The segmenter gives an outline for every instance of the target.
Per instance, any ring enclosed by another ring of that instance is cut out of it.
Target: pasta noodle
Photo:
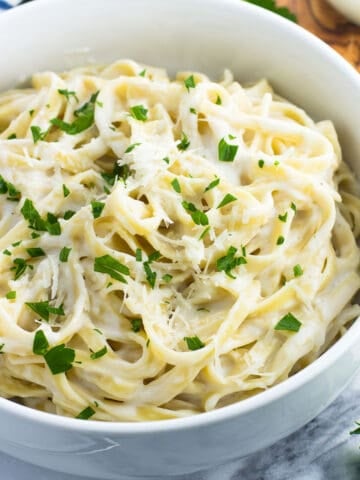
[[[315,123],[304,111],[276,95],[265,79],[245,89],[227,71],[219,84],[199,73],[181,72],[172,82],[163,70],[123,60],[109,66],[92,66],[58,74],[47,72],[34,75],[31,87],[3,93],[0,97],[0,333],[0,394],[31,407],[67,416],[109,421],[139,421],[175,418],[211,410],[252,396],[278,383],[315,360],[360,313],[360,307],[352,301],[360,287],[358,238],[360,231],[359,188],[352,173],[344,163],[333,125],[327,121]]]

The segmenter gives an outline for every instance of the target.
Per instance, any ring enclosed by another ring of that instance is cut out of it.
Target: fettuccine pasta
[[[304,111],[276,95],[265,79],[249,87],[240,86],[227,71],[219,84],[200,73],[181,72],[171,81],[164,70],[122,60],[106,67],[93,66],[58,74],[47,72],[34,75],[31,87],[2,93],[0,101],[0,395],[37,409],[73,417],[110,421],[143,421],[181,417],[218,408],[264,391],[312,362],[342,334],[360,311],[353,299],[360,287],[359,266],[360,201],[358,185],[342,158],[334,127],[328,120],[316,124]]]

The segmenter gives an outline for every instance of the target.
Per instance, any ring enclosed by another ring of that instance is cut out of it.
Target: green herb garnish
[[[75,350],[65,347],[65,343],[52,348],[45,353],[44,358],[47,364],[51,371],[53,375],[64,373],[72,368],[72,364],[75,359]]]
[[[130,108],[131,114],[132,117],[140,121],[145,121],[149,118],[147,116],[148,114],[148,109],[147,109],[142,105],[137,105]]]
[[[236,197],[231,194],[226,194],[222,200],[216,208],[218,209],[224,207],[224,206],[237,200],[237,197]]]
[[[288,215],[287,211],[285,214],[281,215],[279,213],[278,218],[281,222],[282,222],[286,223]]]
[[[276,243],[277,245],[281,245],[284,244],[285,240],[286,239],[282,236],[279,236]]]
[[[63,309],[63,304],[58,307],[51,306],[48,301],[43,301],[41,302],[26,302],[25,305],[27,306],[43,319],[48,322],[50,317],[50,314],[62,316],[65,316],[65,313]]]
[[[355,422],[358,427],[350,432],[350,435],[360,435],[360,422]]]
[[[262,159],[261,158],[258,162],[258,164],[259,168],[263,168],[265,164],[265,161]]]
[[[75,135],[82,132],[86,130],[93,125],[94,121],[95,107],[96,102],[99,92],[95,92],[91,97],[90,100],[81,107],[74,112],[75,119],[72,123],[68,123],[58,118],[50,119],[50,123],[66,133],[70,135]]]
[[[136,333],[138,333],[141,329],[143,326],[142,319],[140,318],[132,318],[134,319],[130,319],[131,327],[132,331]]]
[[[31,131],[34,143],[36,144],[39,141],[43,141],[48,133],[49,130],[45,131],[41,131],[41,128],[38,126],[31,126]]]
[[[16,291],[10,291],[4,296],[8,299],[11,300],[16,299]]]
[[[196,116],[197,112],[196,109],[192,107],[189,108],[190,113],[195,114]]]
[[[216,178],[216,179],[209,183],[205,189],[204,192],[206,192],[214,188],[219,185],[220,181],[220,178]]]
[[[233,162],[237,153],[238,149],[238,145],[232,145],[227,143],[224,136],[220,141],[218,145],[218,158],[220,161],[229,162]]]
[[[135,257],[137,262],[141,262],[142,260],[142,250],[139,248],[137,248],[135,253]]]
[[[209,222],[208,218],[206,214],[200,210],[198,210],[194,204],[183,200],[182,204],[183,208],[190,214],[195,224],[205,226],[209,224]]]
[[[49,346],[48,340],[47,339],[43,331],[42,330],[38,330],[35,334],[33,342],[33,353],[37,355],[41,355],[41,356],[45,355],[48,350]]]
[[[149,262],[144,262],[143,264],[144,272],[145,270],[146,279],[152,289],[154,289],[157,276],[157,273],[152,270]]]
[[[203,231],[199,237],[199,240],[202,240],[209,232],[211,228],[210,226],[207,226]]]
[[[297,209],[296,205],[293,201],[290,206],[293,211],[296,212],[297,210]]]
[[[182,136],[179,143],[177,145],[178,150],[183,151],[188,150],[186,149],[190,146],[190,142],[187,136],[184,132],[182,132]]]
[[[181,193],[181,187],[177,178],[176,178],[172,180],[171,184],[173,188],[177,193]]]
[[[68,220],[74,216],[76,212],[71,210],[67,210],[64,214],[63,218],[65,219],[63,220]]]
[[[101,215],[105,206],[105,203],[97,201],[93,201],[91,202],[92,212],[94,219],[99,218]]]
[[[15,271],[14,281],[20,278],[25,272],[27,268],[31,269],[32,271],[33,267],[34,266],[27,264],[27,263],[25,259],[21,258],[15,258],[13,262],[14,266],[9,270],[14,271]]]
[[[173,277],[173,276],[169,274],[166,274],[162,276],[162,280],[166,283],[170,283]]]
[[[60,262],[64,262],[64,263],[68,261],[69,255],[72,249],[73,248],[66,247],[66,246],[62,248],[59,254],[59,258]]]
[[[100,257],[95,258],[94,265],[94,271],[96,272],[108,274],[110,277],[123,283],[127,283],[127,282],[123,275],[130,275],[130,272],[127,266],[124,265],[117,260],[113,257],[109,255],[105,255]]]
[[[70,191],[66,185],[64,183],[62,186],[63,191],[63,195],[65,198],[70,195]]]
[[[104,346],[103,348],[95,352],[92,352],[90,356],[91,359],[94,360],[95,360],[102,357],[102,356],[106,355],[108,350],[107,351],[107,346]]]
[[[93,416],[96,412],[95,411],[92,407],[88,406],[78,414],[75,418],[78,419],[87,420]]]
[[[283,330],[287,331],[298,332],[299,331],[302,324],[290,311],[288,314],[281,318],[274,328],[276,330]]]
[[[26,250],[30,257],[34,258],[44,256],[46,255],[43,249],[38,247],[36,248],[30,248],[26,249]]]
[[[7,140],[10,140],[17,139],[17,137],[16,133],[12,133],[14,134],[10,134],[7,138]]]
[[[66,89],[58,89],[58,92],[59,94],[64,96],[67,100],[68,101],[70,101],[71,96],[72,97],[78,102],[79,102],[79,100],[77,96],[75,91],[70,91]]]
[[[216,102],[216,105],[222,105],[222,100],[220,96],[218,94],[217,97],[215,104]]]
[[[301,276],[303,275],[303,271],[302,267],[298,264],[293,267],[294,276],[297,277]]]
[[[277,6],[275,0],[244,0],[249,3],[253,4],[268,10],[281,16],[296,23],[297,21],[297,17],[286,7],[281,7]]]
[[[189,93],[190,89],[190,88],[194,88],[196,87],[195,80],[193,75],[190,75],[189,77],[184,80],[184,84]]]
[[[128,147],[127,148],[125,151],[125,153],[129,153],[133,151],[137,146],[141,145],[141,143],[134,143],[132,144]]]
[[[11,256],[12,255],[11,251],[10,251],[7,249],[6,249],[2,252],[4,255]]]
[[[194,336],[192,337],[184,337],[184,341],[186,342],[188,349],[194,351],[202,348],[206,346],[205,345],[200,339],[198,336]]]
[[[169,164],[170,163],[170,159],[168,157],[164,157],[162,160],[166,163]]]
[[[225,256],[222,257],[217,260],[216,265],[218,271],[224,271],[229,278],[235,279],[236,277],[232,275],[231,271],[238,266],[242,264],[247,264],[247,261],[244,256],[234,257],[237,252],[237,248],[230,246]]]

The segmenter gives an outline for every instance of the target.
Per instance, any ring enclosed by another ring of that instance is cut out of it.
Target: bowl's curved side
[[[189,69],[204,71],[217,78],[225,67],[231,68],[238,79],[247,80],[268,77],[280,94],[305,107],[315,118],[330,118],[334,120],[352,167],[360,174],[360,139],[356,127],[360,122],[360,81],[356,72],[328,47],[301,29],[274,15],[237,0],[184,0],[180,3],[163,0],[105,0],[101,3],[97,0],[40,0],[0,16],[0,42],[3,47],[0,59],[0,89],[8,88],[34,71],[49,69],[59,70],[94,61],[108,62],[121,57],[131,57],[139,61],[168,67],[170,71]],[[106,424],[102,422],[84,422],[43,414],[0,399],[0,448],[8,453],[28,461],[59,470],[100,478],[118,479],[119,474],[155,476],[188,472],[210,467],[215,464],[251,453],[294,431],[319,413],[344,387],[360,364],[360,323],[356,322],[349,333],[312,365],[287,381],[252,399],[209,413],[185,419],[143,424]]]

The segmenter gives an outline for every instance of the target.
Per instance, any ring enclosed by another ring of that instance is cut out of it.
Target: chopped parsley
[[[216,102],[216,105],[222,105],[222,100],[220,96],[218,94],[217,97],[215,104]]]
[[[10,182],[6,182],[2,176],[0,174],[0,194],[6,194],[7,192],[8,196],[7,199],[13,201],[19,201],[21,197],[21,192],[17,190],[15,186],[11,183]]]
[[[142,319],[140,318],[132,318],[134,319],[130,319],[131,327],[132,331],[136,333],[138,333],[141,329],[143,326]]]
[[[34,258],[44,256],[46,255],[43,249],[38,247],[36,248],[30,248],[26,249],[26,250],[30,257]]]
[[[91,204],[92,212],[94,219],[96,219],[100,217],[102,213],[105,206],[105,203],[97,201],[92,201]]]
[[[244,0],[247,1],[247,2],[258,6],[273,12],[285,18],[294,22],[297,22],[297,19],[295,15],[286,7],[281,6],[281,7],[277,6],[275,0]]]
[[[127,283],[126,278],[125,280],[124,275],[130,275],[130,272],[127,266],[124,265],[117,260],[113,257],[109,255],[105,255],[100,257],[96,257],[94,263],[94,271],[96,272],[108,274],[110,277],[123,283]]]
[[[143,264],[144,272],[145,270],[146,279],[152,289],[154,289],[156,281],[157,275],[157,273],[152,270],[149,262],[144,262]]]
[[[73,248],[66,247],[66,246],[62,248],[59,254],[59,260],[64,263],[68,261],[69,256],[72,249]]]
[[[90,405],[83,410],[75,417],[76,419],[87,420],[92,417],[96,412]]]
[[[29,221],[29,227],[35,230],[40,231],[47,231],[51,235],[61,235],[61,227],[56,216],[50,213],[47,214],[47,220],[42,219],[39,213],[34,206],[32,200],[26,199],[21,210],[21,212],[25,219]]]
[[[282,236],[279,236],[276,243],[277,245],[281,245],[284,244],[285,240],[286,239]]]
[[[68,220],[74,216],[76,212],[71,210],[67,210],[64,214],[63,216],[64,220]]]
[[[218,209],[223,207],[230,203],[231,203],[237,200],[237,197],[236,197],[231,194],[226,194],[222,200],[216,208]]]
[[[189,93],[190,89],[190,88],[194,88],[196,87],[195,80],[193,75],[190,75],[189,77],[184,80],[184,84]]]
[[[14,134],[10,134],[7,138],[7,140],[10,140],[17,139],[17,137],[16,133],[12,133]]]
[[[40,302],[26,302],[25,305],[35,312],[38,315],[43,319],[48,322],[50,318],[50,314],[62,316],[65,316],[65,313],[63,309],[63,304],[58,307],[51,306],[48,301],[42,301]]]
[[[350,434],[351,435],[359,435],[360,433],[360,422],[355,422],[357,426],[357,428],[351,431]]]
[[[207,226],[203,231],[199,237],[199,240],[202,240],[209,232],[211,228],[210,226]]]
[[[38,330],[35,334],[33,342],[33,353],[37,355],[41,355],[41,356],[45,355],[48,350],[49,346],[48,340],[47,339],[43,331],[42,330]]]
[[[293,267],[294,276],[297,277],[301,276],[303,275],[303,271],[302,267],[298,264]]]
[[[191,106],[189,110],[190,112],[191,113],[196,115],[197,113],[196,109],[192,107]]]
[[[137,142],[139,143],[134,143],[127,147],[127,150],[126,148],[125,153],[129,153],[133,151],[137,146],[141,145],[141,143]]]
[[[218,145],[218,157],[220,161],[229,162],[233,162],[237,153],[238,149],[238,145],[232,145],[227,143],[224,136],[220,141]]]
[[[15,247],[20,246],[22,242],[22,240],[12,243],[12,246]]]
[[[265,164],[265,161],[262,159],[261,158],[258,162],[258,164],[259,168],[263,168]]]
[[[6,299],[7,299],[11,300],[16,299],[16,291],[9,291],[6,295]]]
[[[40,234],[36,233],[37,232],[32,232],[31,234],[31,238],[34,239],[41,237],[40,236]]]
[[[91,352],[90,358],[93,360],[95,360],[102,357],[102,356],[106,355],[108,350],[107,351],[107,346],[104,346],[103,348],[95,352]]]
[[[204,192],[206,192],[214,188],[219,185],[220,181],[220,178],[216,178],[216,179],[209,183],[205,189]]]
[[[47,364],[51,371],[53,375],[64,373],[72,368],[72,364],[75,359],[75,350],[65,347],[65,343],[52,348],[45,353],[44,358]]]
[[[166,274],[162,276],[162,280],[166,283],[170,283],[173,277],[171,274]]]
[[[64,184],[62,185],[63,195],[65,198],[70,195],[70,191],[66,185]]]
[[[141,262],[142,260],[142,250],[139,248],[137,248],[135,253],[135,257],[137,262]]]
[[[235,257],[237,250],[234,246],[230,246],[225,256],[222,257],[217,260],[216,265],[218,271],[224,271],[229,278],[235,279],[231,272],[234,269],[238,266],[242,264],[247,264],[247,261],[244,256]]]
[[[194,204],[183,200],[182,204],[183,208],[191,215],[191,217],[195,224],[205,226],[209,224],[209,222],[208,218],[206,214],[200,210],[198,210]]]
[[[147,109],[142,105],[136,105],[130,108],[131,114],[132,117],[140,121],[145,121],[149,118],[147,117],[148,113],[148,109]]]
[[[171,184],[173,188],[177,193],[181,193],[181,187],[179,182],[177,178],[176,178],[172,180]]]
[[[281,318],[279,322],[275,325],[274,329],[277,330],[283,330],[287,331],[298,332],[299,331],[302,324],[302,323],[290,312]]]
[[[13,262],[14,265],[10,270],[15,272],[14,280],[16,280],[20,278],[25,272],[27,268],[31,269],[32,271],[33,267],[34,266],[27,264],[27,263],[25,259],[21,258],[15,258]]]
[[[282,222],[286,223],[288,215],[287,211],[286,213],[282,215],[280,214],[278,215],[278,219]]]
[[[6,248],[3,252],[4,255],[11,256],[12,255],[11,251],[10,251],[7,249]]]
[[[153,262],[158,260],[161,256],[161,253],[159,251],[155,251],[149,255],[148,258],[147,263],[149,263],[149,264]]]
[[[55,118],[49,121],[51,124],[57,127],[64,132],[70,135],[75,135],[82,132],[86,130],[93,125],[94,121],[95,107],[96,102],[99,92],[95,92],[91,97],[90,100],[81,107],[74,112],[75,119],[72,123],[68,123],[64,121],[59,118]]]
[[[70,91],[66,89],[58,89],[58,93],[66,98],[67,101],[71,101],[70,100],[72,96],[78,103],[79,101],[79,100],[77,96],[75,91]]]
[[[293,201],[290,206],[293,211],[296,212],[297,210],[297,209],[296,205]]]
[[[162,159],[167,165],[168,163],[169,165],[170,161],[169,157],[165,157]]]
[[[139,76],[144,77],[145,77],[146,73],[146,69],[143,69],[139,74]]]
[[[31,126],[31,131],[33,139],[34,144],[35,144],[39,141],[43,141],[47,135],[49,130],[43,131],[40,130],[42,129],[38,126]]]
[[[102,173],[101,174],[102,178],[111,186],[114,186],[115,182],[119,179],[122,179],[125,183],[127,179],[128,179],[132,172],[127,164],[120,165],[116,162],[115,162],[113,170],[111,173],[106,172]]]
[[[177,145],[178,150],[183,151],[188,150],[186,149],[190,146],[190,142],[187,136],[184,132],[182,132],[182,136],[179,143]]]
[[[200,339],[198,336],[194,336],[192,337],[184,337],[184,341],[186,342],[188,349],[194,351],[202,348],[206,346],[205,345]]]

